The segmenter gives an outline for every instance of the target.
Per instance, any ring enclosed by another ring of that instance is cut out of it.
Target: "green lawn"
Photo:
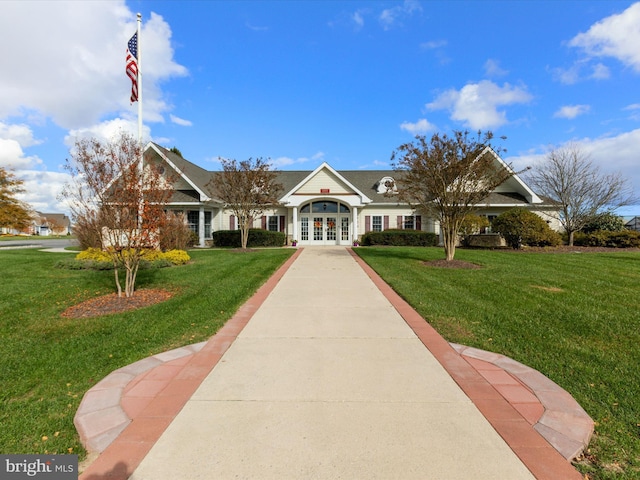
[[[148,356],[177,347],[202,341],[212,336],[237,309],[294,251],[290,249],[265,249],[245,253],[217,250],[191,251],[192,263],[184,266],[139,272],[138,287],[165,288],[174,292],[174,297],[164,303],[128,313],[87,319],[66,319],[59,315],[68,307],[84,300],[114,291],[112,272],[62,270],[53,267],[57,261],[71,255],[25,250],[0,251],[1,282],[0,287],[0,368],[1,376],[0,399],[0,453],[78,453],[81,457],[85,454],[73,424],[73,417],[85,392],[112,371]]]
[[[374,269],[449,341],[500,353],[537,369],[571,393],[597,423],[590,447],[591,461],[577,466],[584,473],[590,473],[590,478],[605,479],[640,478],[640,279],[640,253],[615,250],[610,253],[572,253],[556,254],[503,251],[458,250],[455,258],[484,266],[478,270],[439,269],[425,266],[423,261],[443,258],[442,248],[380,248],[366,247],[355,250]]]

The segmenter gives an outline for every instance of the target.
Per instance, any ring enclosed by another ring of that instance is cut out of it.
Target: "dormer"
[[[386,194],[391,193],[395,194],[399,192],[397,192],[397,185],[393,177],[389,176],[384,176],[376,185],[376,189],[378,194]]]

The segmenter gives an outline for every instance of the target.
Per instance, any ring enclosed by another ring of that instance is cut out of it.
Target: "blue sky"
[[[136,12],[143,14],[141,42],[145,137],[168,147],[177,146],[186,158],[207,169],[218,169],[217,158],[271,157],[275,168],[312,170],[325,160],[336,169],[389,169],[392,151],[418,134],[485,129],[508,138],[498,143],[507,150],[502,157],[519,169],[537,164],[549,149],[577,142],[605,172],[621,171],[640,193],[640,2],[610,0],[444,1],[86,1],[0,1],[0,40],[11,47],[0,70],[0,166],[13,168],[28,189],[23,198],[41,212],[67,211],[56,198],[67,178],[62,166],[75,139],[82,136],[111,137],[121,129],[137,132],[137,105],[129,103],[130,83],[124,72],[126,42],[136,29]],[[620,212],[640,215],[640,205]]]

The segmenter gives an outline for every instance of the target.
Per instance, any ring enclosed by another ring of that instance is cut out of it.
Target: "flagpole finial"
[[[137,13],[137,17],[138,21],[141,21],[141,17],[142,17],[141,13]]]

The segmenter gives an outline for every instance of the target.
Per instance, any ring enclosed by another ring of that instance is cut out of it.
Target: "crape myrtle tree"
[[[161,169],[147,158],[142,158],[143,146],[128,133],[121,133],[118,137],[106,142],[94,138],[78,140],[65,166],[72,179],[66,184],[61,196],[69,202],[75,222],[92,231],[94,238],[99,238],[103,249],[111,255],[118,296],[133,297],[140,262],[145,249],[158,248],[160,232],[167,217],[163,209],[174,192],[172,179],[163,176]],[[124,272],[124,291],[120,278]]]
[[[568,245],[573,247],[574,233],[580,231],[599,213],[610,212],[617,208],[632,204],[634,200],[632,189],[627,179],[619,173],[603,174],[592,162],[589,155],[577,144],[569,144],[564,147],[551,150],[542,163],[534,167],[528,177],[528,181],[538,192],[556,202],[560,208],[559,221],[568,235]]]
[[[392,158],[393,165],[398,174],[397,183],[398,195],[412,206],[421,210],[439,220],[446,260],[450,261],[454,259],[457,240],[465,217],[477,210],[477,204],[484,199],[497,187],[514,174],[511,168],[500,160],[491,145],[493,134],[489,132],[478,132],[476,137],[471,137],[468,131],[454,131],[452,135],[435,133],[429,140],[424,136],[416,136],[414,142],[403,144],[394,151]]]
[[[241,237],[241,249],[247,249],[248,235],[254,219],[262,215],[265,209],[278,203],[279,196],[283,188],[281,184],[277,182],[277,171],[271,170],[270,161],[260,158],[238,161],[234,159],[227,159],[219,158],[223,169],[211,180],[210,184],[216,195],[232,213],[237,219]]]
[[[29,205],[15,197],[19,194],[24,192],[23,181],[17,178],[13,172],[7,170],[3,167],[0,167],[0,227],[8,228],[12,228],[18,231],[25,231],[31,223],[32,211]]]

